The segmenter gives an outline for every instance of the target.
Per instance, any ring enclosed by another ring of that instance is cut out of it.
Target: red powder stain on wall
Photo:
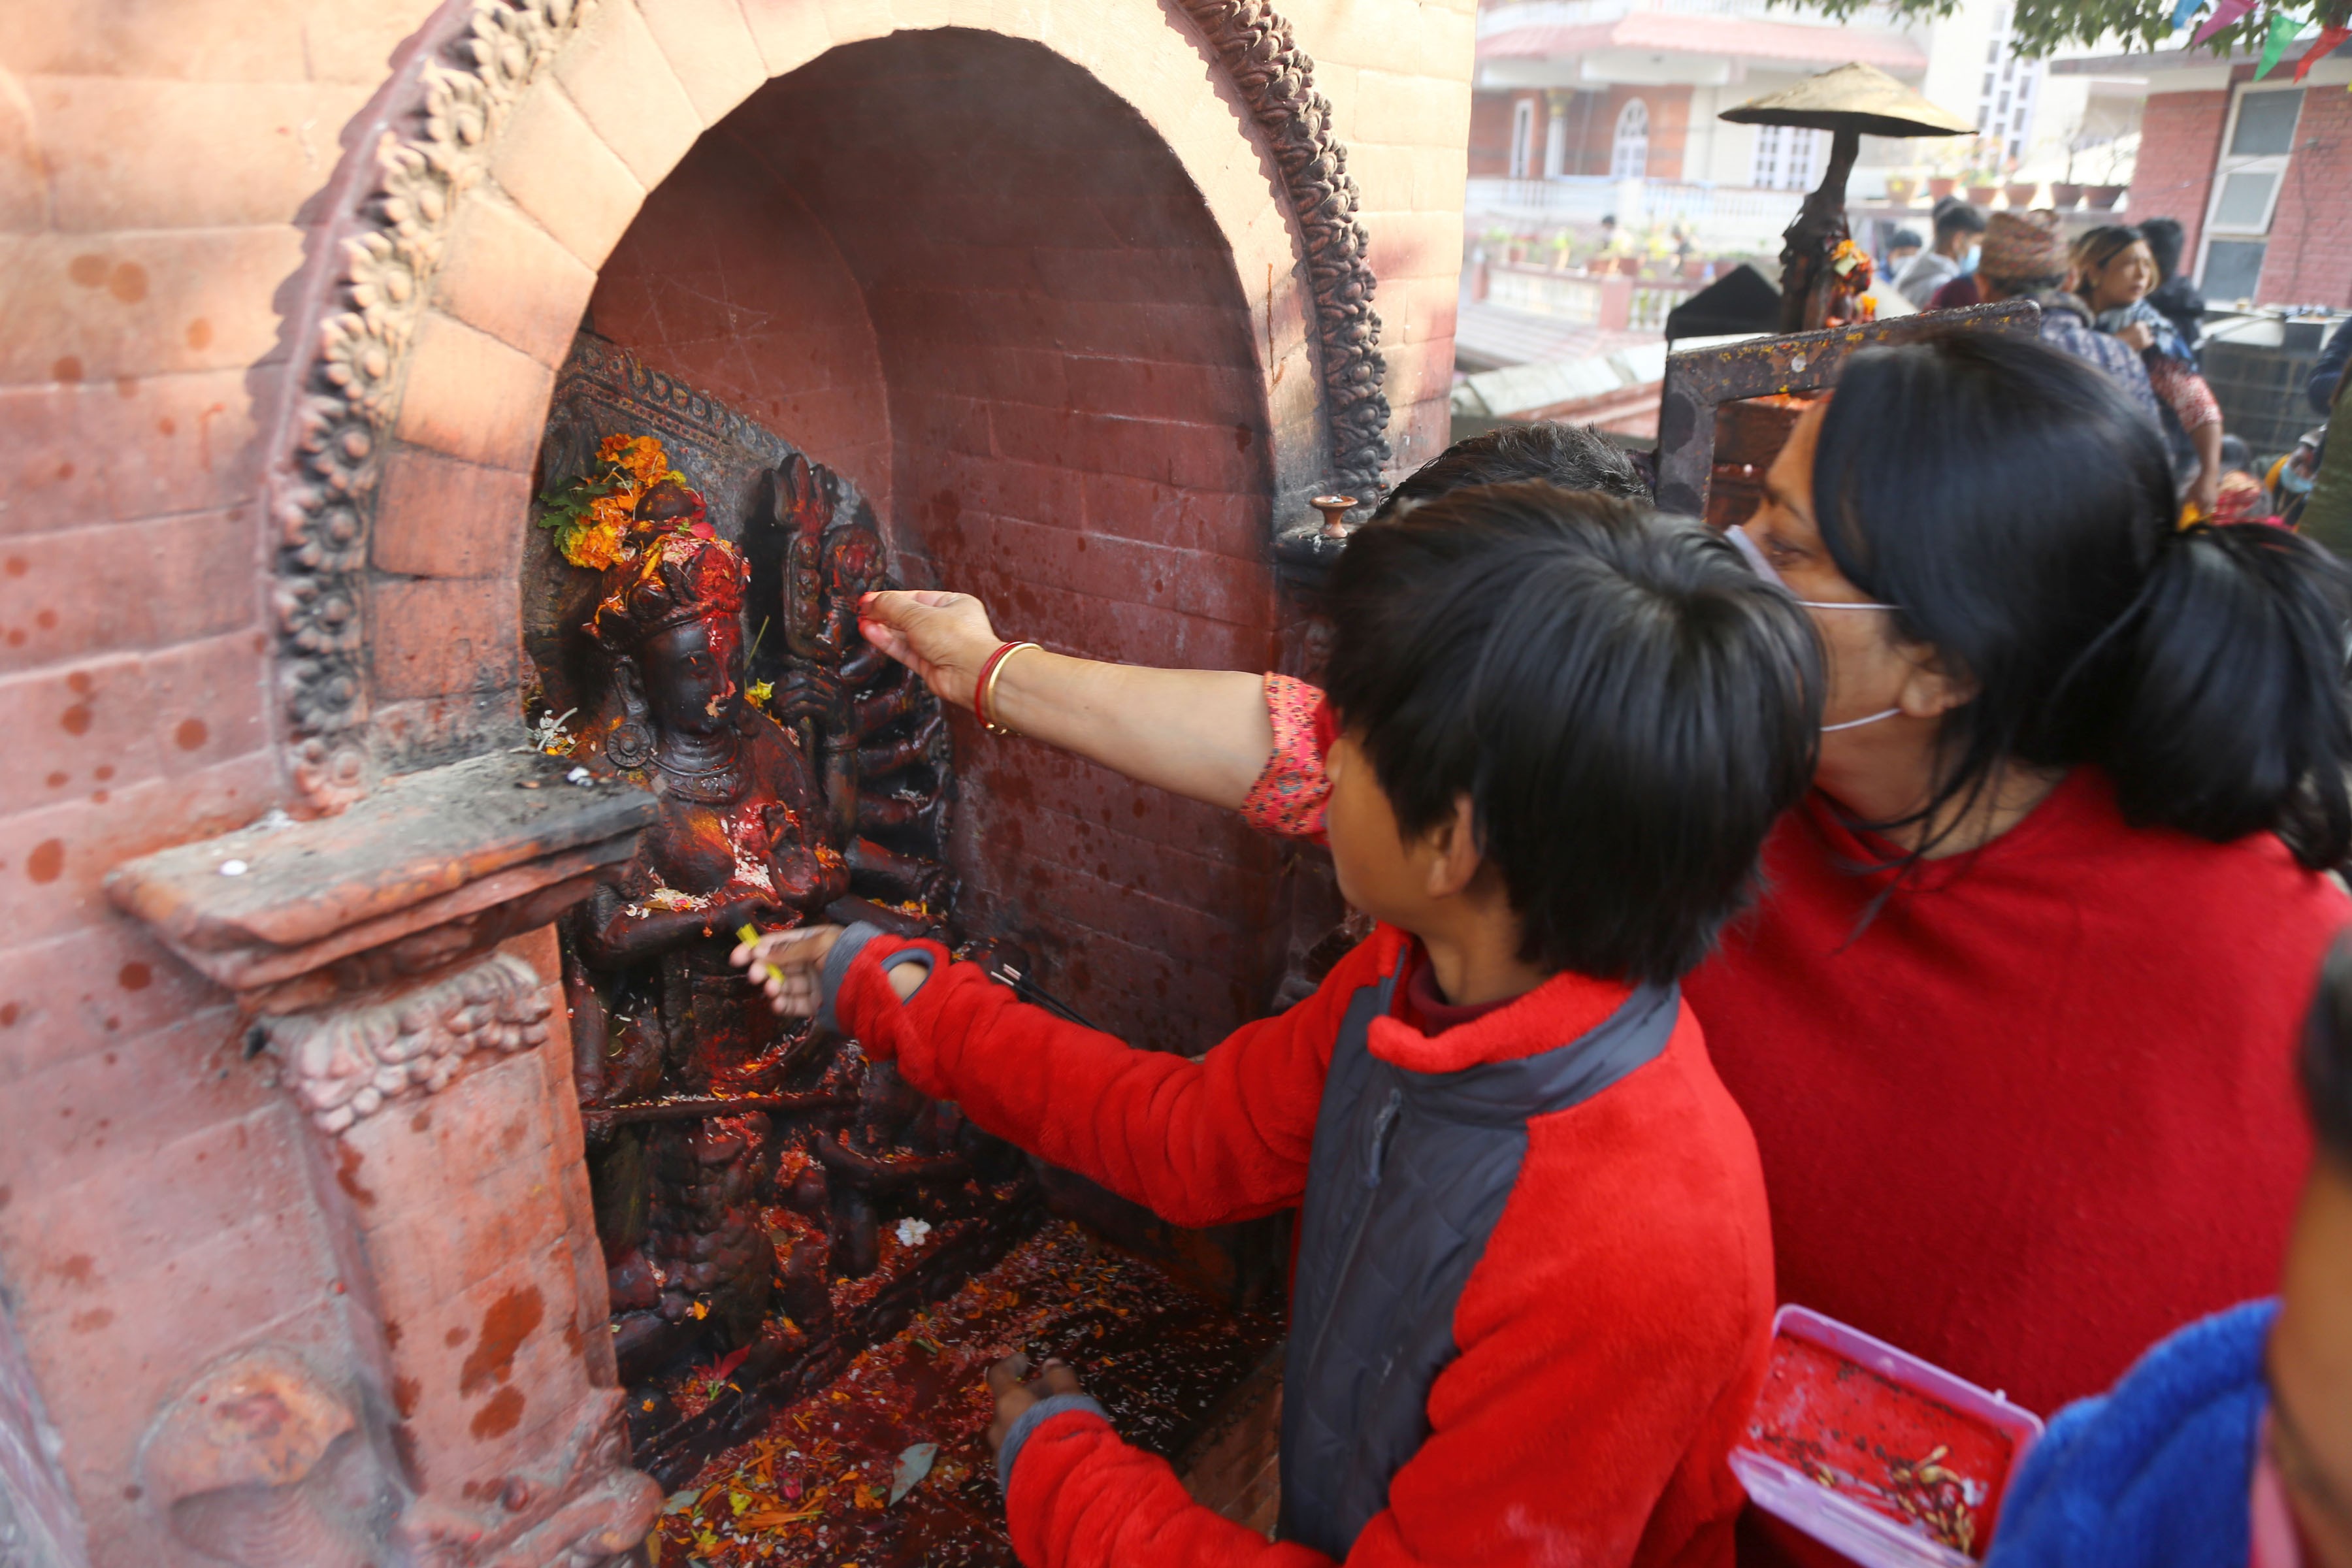
[[[194,751],[204,745],[208,737],[208,728],[201,719],[191,718],[184,720],[175,729],[173,735],[175,744],[184,751]]]
[[[525,1405],[524,1397],[519,1390],[509,1387],[499,1391],[477,1414],[470,1425],[470,1431],[478,1440],[504,1436],[518,1426]]]
[[[135,992],[145,988],[152,983],[152,975],[150,966],[142,963],[133,962],[123,964],[118,973],[118,981],[123,989]]]
[[[503,1384],[510,1377],[514,1357],[522,1342],[544,1320],[544,1301],[537,1287],[526,1287],[502,1295],[486,1312],[477,1344],[461,1367],[460,1394],[470,1394],[494,1382]],[[497,1432],[510,1430],[514,1423],[511,1419]],[[516,1416],[520,1414],[520,1397],[515,1396]]]
[[[56,881],[61,874],[64,862],[64,847],[60,839],[49,838],[37,844],[26,858],[26,875],[35,883],[45,884]]]

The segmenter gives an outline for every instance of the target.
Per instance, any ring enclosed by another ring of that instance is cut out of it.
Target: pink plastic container
[[[1757,1506],[1866,1568],[1972,1568],[1990,1545],[2009,1480],[2044,1428],[2041,1418],[2004,1399],[1850,1327],[1801,1307],[1784,1305],[1775,1316],[1770,1363],[1747,1434],[1729,1463]]]

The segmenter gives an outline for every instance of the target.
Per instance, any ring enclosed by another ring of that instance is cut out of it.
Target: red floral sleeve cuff
[[[1270,673],[1265,677],[1265,693],[1274,733],[1274,748],[1265,767],[1240,807],[1244,821],[1257,830],[1274,837],[1322,838],[1325,807],[1330,786],[1322,763],[1329,721],[1324,717],[1325,699],[1321,689],[1290,677]]]

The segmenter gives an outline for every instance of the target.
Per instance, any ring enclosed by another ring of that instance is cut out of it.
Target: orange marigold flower
[[[604,462],[611,462],[618,459],[635,438],[621,433],[606,437],[600,444],[597,452],[598,460]]]
[[[617,460],[637,481],[640,486],[649,486],[660,482],[670,471],[669,459],[661,443],[655,437],[640,436],[631,438],[617,457]]]
[[[632,521],[635,498],[635,490],[625,490],[618,493],[599,497],[592,501],[588,510],[590,524],[596,527],[609,527],[625,533]]]

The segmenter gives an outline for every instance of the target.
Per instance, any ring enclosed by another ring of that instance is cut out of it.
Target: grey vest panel
[[[1678,1019],[1678,988],[1642,987],[1607,1021],[1580,1038],[1535,1056],[1441,1074],[1411,1073],[1373,1058],[1367,1047],[1370,1021],[1389,1012],[1395,979],[1360,988],[1345,1013],[1320,1104],[1301,1217],[1286,1362],[1281,1451],[1280,1536],[1343,1560],[1364,1526],[1386,1506],[1390,1479],[1428,1436],[1427,1397],[1436,1377],[1459,1352],[1452,1333],[1455,1304],[1517,1181],[1528,1144],[1527,1121],[1588,1100],[1662,1052]]]

